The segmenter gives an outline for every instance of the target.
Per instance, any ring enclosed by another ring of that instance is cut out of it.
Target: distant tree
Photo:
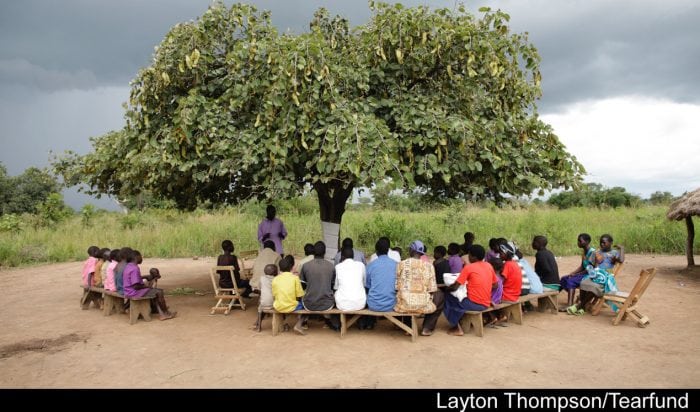
[[[587,183],[578,190],[561,192],[553,195],[547,200],[548,204],[553,205],[561,209],[576,207],[601,207],[605,206],[617,208],[618,207],[632,207],[640,204],[642,199],[638,196],[627,192],[625,188],[621,187],[606,188],[602,185],[598,183]]]
[[[61,221],[72,214],[73,214],[73,210],[66,206],[60,193],[53,192],[49,194],[43,202],[37,205],[37,213],[41,218],[44,225],[52,225]]]
[[[670,192],[666,191],[662,192],[660,191],[656,191],[650,195],[648,200],[650,204],[657,205],[665,205],[670,204],[674,200],[674,196]]]
[[[0,211],[3,213],[36,213],[38,205],[46,200],[50,194],[59,192],[60,188],[57,179],[46,171],[33,167],[28,168],[20,175],[13,177],[8,177],[4,166],[0,165],[0,202]]]
[[[153,62],[133,79],[124,128],[93,140],[94,151],[85,156],[67,156],[54,163],[68,183],[86,182],[94,191],[123,198],[148,190],[159,197],[174,200],[179,208],[192,208],[203,202],[236,203],[252,197],[275,199],[296,196],[310,186],[317,192],[321,221],[340,225],[348,198],[355,187],[367,187],[388,177],[405,189],[423,188],[442,197],[498,198],[505,194],[528,194],[537,189],[567,188],[579,182],[584,169],[565,149],[550,126],[539,120],[535,103],[541,94],[540,56],[525,34],[510,33],[507,14],[485,8],[478,19],[459,6],[456,10],[369,3],[374,14],[367,24],[351,30],[347,20],[319,8],[306,33],[280,35],[271,23],[270,14],[239,3],[229,8],[216,1],[197,21],[175,25],[156,49]]]
[[[7,170],[5,166],[0,161],[0,215],[10,212],[5,210],[9,202],[12,197],[13,192],[13,188],[11,183],[10,178],[7,174]]]

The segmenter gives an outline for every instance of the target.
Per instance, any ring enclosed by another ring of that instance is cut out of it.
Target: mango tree
[[[248,5],[214,3],[198,20],[175,25],[156,48],[152,63],[132,81],[124,128],[93,140],[94,151],[84,156],[68,155],[54,163],[69,183],[87,183],[95,192],[121,196],[134,195],[146,190],[163,198],[174,200],[181,209],[195,208],[200,202],[235,203],[252,197],[274,199],[293,196],[310,187],[317,191],[324,231],[337,235],[346,204],[353,189],[389,178],[405,189],[421,188],[441,197],[492,198],[578,184],[584,168],[567,152],[550,126],[539,120],[534,102],[541,96],[538,53],[525,34],[510,33],[507,13],[480,8],[480,19],[464,10],[414,8],[370,2],[373,13],[369,23],[350,29],[347,20],[318,9],[306,33],[281,35],[271,23],[270,14]]]

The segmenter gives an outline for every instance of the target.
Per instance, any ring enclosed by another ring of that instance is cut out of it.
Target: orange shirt
[[[504,278],[503,285],[503,290],[502,301],[507,301],[514,302],[518,300],[521,293],[522,281],[522,271],[519,265],[514,261],[506,261],[502,273]]]
[[[474,303],[480,304],[488,307],[491,303],[491,291],[494,283],[497,283],[497,278],[492,266],[488,263],[482,260],[464,266],[456,282],[467,285],[467,298]]]

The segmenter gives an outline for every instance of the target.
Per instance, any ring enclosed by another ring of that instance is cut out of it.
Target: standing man
[[[275,251],[281,255],[283,255],[283,251],[282,240],[286,238],[287,234],[286,228],[281,220],[275,217],[276,215],[276,209],[273,205],[268,205],[266,211],[267,217],[259,224],[257,237],[262,247],[265,241],[270,240],[275,243]]]

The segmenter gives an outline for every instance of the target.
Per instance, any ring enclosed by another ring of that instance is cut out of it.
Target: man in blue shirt
[[[375,246],[376,253],[378,257],[367,266],[365,285],[368,291],[367,296],[367,305],[369,310],[383,312],[393,311],[394,306],[396,302],[396,270],[397,262],[387,256],[389,249],[389,243],[385,238],[381,238],[377,242]],[[361,329],[373,329],[376,318],[372,316],[368,316],[363,318],[359,325]]]

